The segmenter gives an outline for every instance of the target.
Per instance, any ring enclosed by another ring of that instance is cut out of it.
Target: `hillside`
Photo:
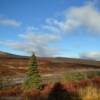
[[[0,51],[0,56],[1,60],[3,58],[27,58],[27,56],[22,56],[13,54],[6,52]]]
[[[61,73],[73,70],[75,71],[76,70],[99,70],[100,68],[100,61],[95,61],[83,60],[79,59],[65,58],[59,58],[61,57],[55,58],[51,58],[41,57],[36,58],[38,59],[38,63],[39,67],[38,67],[41,74],[56,73]],[[29,57],[24,56],[20,56],[16,55],[3,52],[0,52],[0,76],[9,75],[20,75],[24,74],[27,70],[28,67]]]

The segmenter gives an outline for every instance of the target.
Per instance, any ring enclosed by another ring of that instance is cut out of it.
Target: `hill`
[[[9,53],[1,51],[0,52],[0,56],[1,60],[3,58],[27,58],[27,56],[22,56]]]
[[[87,71],[85,70],[100,70],[100,61],[85,60],[81,59],[68,58],[58,57],[53,58],[45,57],[37,57],[38,61],[39,68],[38,66],[38,68],[41,74],[61,73],[65,73],[69,71],[83,70]],[[0,76],[8,75],[12,75],[16,76],[25,74],[26,70],[27,72],[29,61],[29,57],[25,56],[21,56],[8,53],[4,52],[0,52]]]

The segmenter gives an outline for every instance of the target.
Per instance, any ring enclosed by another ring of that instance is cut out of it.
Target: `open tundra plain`
[[[66,58],[62,58],[60,57],[54,58],[38,57],[37,59],[38,63],[38,66],[39,72],[42,77],[44,82],[50,82],[48,81],[52,82],[54,82],[52,81],[57,82],[64,79],[64,75],[65,76],[69,73],[75,73],[79,72],[83,73],[94,72],[92,71],[96,72],[100,72],[100,61],[84,60],[80,59]],[[29,65],[29,57],[24,56],[20,56],[7,53],[3,52],[1,52],[0,55],[0,77],[3,78],[5,79],[3,80],[9,79],[7,80],[12,80],[12,82],[16,82],[17,83],[23,82],[24,78],[25,80],[27,70]]]
[[[100,61],[84,60],[80,59],[66,58],[57,57],[55,58],[41,57],[37,57],[37,59],[39,74],[41,75],[42,81],[44,85],[42,90],[38,90],[34,88],[32,90],[28,91],[25,92],[22,88],[22,85],[26,78],[27,73],[29,66],[30,57],[24,56],[20,56],[7,53],[3,52],[0,52],[0,100],[62,100],[99,100],[100,98]]]

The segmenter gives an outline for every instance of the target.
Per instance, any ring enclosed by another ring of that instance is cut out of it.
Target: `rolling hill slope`
[[[99,70],[100,68],[100,61],[83,60],[81,59],[68,58],[58,57],[54,58],[44,57],[40,57],[36,58],[38,59],[38,66],[39,64],[38,68],[41,74],[56,73],[61,73],[73,70],[75,71],[76,70]],[[25,74],[26,70],[27,72],[29,61],[29,57],[16,55],[8,53],[2,52],[0,52],[0,76],[9,75],[16,75],[14,76],[18,75]]]

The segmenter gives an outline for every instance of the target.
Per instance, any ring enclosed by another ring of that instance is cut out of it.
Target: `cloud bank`
[[[96,60],[100,60],[100,52],[96,52],[92,51],[94,52],[85,52],[80,54],[80,58],[87,59]]]
[[[54,19],[51,18],[50,20],[50,18],[46,20],[46,24],[44,26],[45,29],[47,29],[58,32],[58,31],[61,32],[68,33],[73,31],[78,28],[83,27],[87,30],[88,30],[95,33],[100,34],[100,13],[96,7],[91,3],[88,3],[88,4],[81,6],[75,7],[71,7],[65,11],[64,15],[64,19],[60,20]]]
[[[29,30],[29,32],[22,34],[19,35],[19,38],[22,40],[18,41],[14,41],[10,40],[6,41],[1,41],[0,45],[1,44],[7,46],[13,49],[24,51],[30,54],[33,52],[35,52],[37,56],[44,56],[42,57],[52,56],[56,55],[59,51],[59,48],[54,46],[53,46],[55,42],[56,42],[61,38],[56,34],[46,34],[48,33],[44,34],[38,33],[32,31],[30,32]]]

